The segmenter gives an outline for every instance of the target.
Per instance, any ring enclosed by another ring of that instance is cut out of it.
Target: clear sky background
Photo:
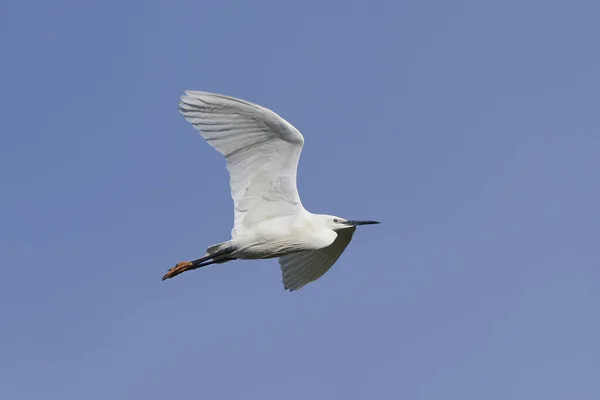
[[[0,399],[487,399],[600,399],[600,46],[599,1],[297,1],[1,1],[0,6],[0,266]],[[191,272],[162,283],[160,278],[174,263],[203,255],[206,246],[229,239],[233,215],[224,159],[206,144],[176,110],[184,89],[206,90],[241,97],[273,109],[303,132],[306,141],[298,175],[301,198],[309,211],[383,221],[381,225],[359,229],[347,251],[324,277],[295,293],[284,292],[277,261],[235,262]]]

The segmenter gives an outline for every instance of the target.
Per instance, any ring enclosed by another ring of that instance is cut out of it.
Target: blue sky
[[[206,398],[211,399],[397,398],[414,399],[600,399],[599,242],[600,234],[600,52],[600,4],[596,1],[505,1],[355,2],[152,1],[148,2],[4,1],[0,5],[0,109],[0,265],[0,399]],[[161,275],[177,262],[201,256],[207,246],[228,239],[233,217],[225,163],[177,112],[178,96],[186,89],[207,90],[245,98],[273,109],[303,132],[306,141],[297,179],[303,203],[310,211],[383,221],[381,225],[360,229],[341,259],[323,278],[292,294],[283,290],[277,261],[238,262],[202,269],[162,283]]]

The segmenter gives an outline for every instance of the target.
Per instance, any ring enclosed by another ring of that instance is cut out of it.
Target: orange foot
[[[174,277],[186,271],[191,267],[194,265],[190,262],[185,261],[187,262],[181,262],[177,264],[172,268],[167,271],[167,272],[162,278],[163,281]]]

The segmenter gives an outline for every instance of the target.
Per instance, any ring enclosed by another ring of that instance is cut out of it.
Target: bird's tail
[[[225,242],[219,243],[211,246],[207,248],[207,255],[210,255],[213,260],[217,263],[219,263],[221,259],[228,259],[233,249],[229,240]]]

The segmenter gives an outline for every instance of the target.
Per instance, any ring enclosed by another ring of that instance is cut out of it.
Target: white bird
[[[292,291],[297,290],[323,276],[337,260],[350,242],[358,225],[377,224],[377,221],[348,220],[337,216],[310,213],[303,207],[296,186],[297,167],[304,142],[302,134],[293,126],[271,110],[247,101],[219,94],[197,91],[185,91],[179,106],[180,111],[210,145],[225,156],[230,177],[231,194],[234,204],[234,226],[231,232],[231,240],[208,247],[206,255],[192,262],[181,262],[167,272],[162,279],[169,279],[181,273],[216,263],[223,263],[238,259],[266,259],[279,257],[284,289]]]

